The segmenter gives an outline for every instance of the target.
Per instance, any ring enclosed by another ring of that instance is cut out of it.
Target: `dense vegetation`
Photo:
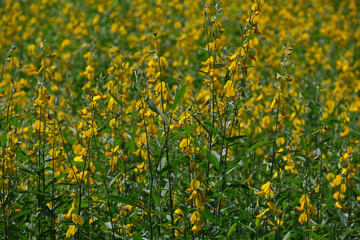
[[[360,239],[360,162],[359,158],[360,112],[360,43],[359,12],[356,0],[335,1],[327,0],[302,1],[292,0],[217,1],[181,0],[97,0],[44,0],[38,1],[9,0],[0,2],[0,100],[1,104],[0,115],[0,234],[5,239],[306,239]]]

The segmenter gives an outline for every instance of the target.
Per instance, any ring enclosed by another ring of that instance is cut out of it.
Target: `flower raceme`
[[[192,213],[190,220],[193,225],[192,229],[195,234],[197,234],[201,229],[201,220],[200,213],[197,211],[196,211]]]
[[[271,184],[272,183],[268,182],[264,184],[261,188],[262,191],[258,192],[258,195],[263,196],[265,195],[266,199],[268,199],[272,197],[273,195],[274,197],[274,193],[272,189],[271,188]]]
[[[75,225],[70,225],[68,230],[66,234],[66,237],[69,238],[73,236],[77,231],[77,229]]]
[[[307,194],[303,194],[299,201],[299,202],[301,206],[299,207],[297,206],[296,208],[301,214],[298,220],[300,224],[303,224],[311,220],[311,217],[313,217],[317,215],[317,211],[313,205],[311,204],[310,203],[310,199]]]
[[[83,225],[83,219],[78,214],[74,213],[72,215],[72,220],[74,224],[81,226]]]
[[[164,57],[160,57],[160,65],[165,71],[167,69],[169,65],[167,59]]]

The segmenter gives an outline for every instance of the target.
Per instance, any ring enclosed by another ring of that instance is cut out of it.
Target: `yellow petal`
[[[82,156],[76,156],[74,159],[75,162],[83,162]]]
[[[167,69],[168,65],[168,62],[165,57],[160,57],[160,64],[163,69]]]
[[[75,234],[77,230],[75,225],[70,225],[68,230],[66,234],[66,237],[69,238]]]
[[[300,216],[298,221],[299,221],[300,224],[306,223],[308,221],[308,217],[306,212],[303,212]]]
[[[335,178],[330,184],[332,187],[336,187],[340,185],[342,180],[342,179],[341,175],[337,175]]]
[[[72,216],[72,220],[74,224],[82,226],[80,225],[83,225],[83,221],[81,217],[82,216],[77,215],[79,214],[73,213]]]
[[[200,213],[197,211],[196,211],[192,213],[190,220],[193,225],[195,222],[200,220]]]
[[[269,211],[271,209],[268,208],[260,214],[255,217],[258,219],[262,219],[265,213]]]

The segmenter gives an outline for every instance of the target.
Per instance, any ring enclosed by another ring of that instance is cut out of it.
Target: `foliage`
[[[356,0],[336,1],[262,1],[215,1],[181,0],[163,1],[159,0],[87,1],[56,0],[26,1],[7,0],[0,2],[0,55],[2,59],[0,81],[0,190],[0,234],[6,239],[263,239],[354,239],[360,236],[359,126],[360,96],[359,66],[360,28]]]

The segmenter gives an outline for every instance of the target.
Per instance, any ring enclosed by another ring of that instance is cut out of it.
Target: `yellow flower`
[[[271,188],[271,184],[272,183],[268,182],[264,184],[261,188],[262,191],[261,191],[257,194],[261,196],[265,195],[265,196],[267,199],[273,196],[274,194],[273,190]]]
[[[310,205],[310,200],[307,194],[303,194],[299,201],[301,205],[301,207],[296,207],[297,210],[302,213],[299,218],[299,222],[302,224],[305,222],[310,220],[310,217],[308,216],[314,216],[317,214],[317,210],[315,208],[311,203]],[[305,212],[304,210],[305,208]]]
[[[196,235],[201,229],[201,223],[200,214],[197,210],[196,212],[194,212],[191,216],[190,220],[191,222],[194,226],[192,228],[193,231]]]
[[[116,165],[118,161],[118,160],[117,156],[112,156],[110,160],[110,164],[112,167]]]
[[[154,138],[156,137],[158,132],[158,127],[153,123],[151,123],[146,127],[147,133],[148,134],[152,137]]]
[[[29,45],[28,46],[28,55],[31,56],[35,56],[36,55],[35,48],[36,47],[35,44],[31,44]]]
[[[75,162],[83,162],[82,156],[76,156],[74,159]]]
[[[36,132],[40,131],[44,131],[44,127],[45,129],[44,125],[46,125],[42,122],[38,120],[36,120],[33,125],[33,131]]]
[[[42,66],[46,67],[50,67],[51,65],[51,60],[48,58],[43,58],[41,62],[41,66],[44,67]]]
[[[68,230],[66,234],[66,237],[69,238],[75,234],[77,230],[75,225],[70,225]]]
[[[260,214],[255,217],[258,219],[262,219],[266,212],[267,212],[271,209],[268,208]]]
[[[80,225],[83,225],[83,221],[81,217],[82,216],[77,215],[79,214],[73,213],[72,216],[72,220],[74,224],[82,226]]]
[[[160,65],[163,69],[167,69],[168,65],[169,65],[168,62],[165,57],[160,57]]]
[[[192,224],[195,224],[196,222],[201,220],[200,217],[200,213],[197,211],[196,211],[192,213],[190,220]]]
[[[183,140],[182,138],[182,142],[181,140],[179,147],[180,145],[180,149],[181,147],[184,152],[184,149],[190,146],[191,138],[184,138]]]
[[[18,67],[19,66],[19,62],[17,58],[15,57],[13,57],[9,59],[10,65],[13,69]]]
[[[331,183],[330,181],[330,185],[333,187],[336,187],[340,185],[342,180],[342,179],[341,175],[337,175],[333,181]]]
[[[344,206],[342,202],[343,201],[337,201],[335,205],[337,207],[343,210],[344,211],[348,211],[349,209],[349,207],[348,206]]]
[[[308,217],[306,212],[303,212],[300,216],[298,220],[300,224],[303,224],[307,222],[308,221]]]
[[[328,173],[326,177],[328,181],[330,181],[335,178],[334,174],[332,173]]]
[[[277,214],[275,215],[280,215],[282,212],[282,210],[278,209],[276,209],[276,207],[274,203],[270,201],[270,202],[267,203],[268,207],[275,213]]]
[[[247,183],[250,189],[251,185],[255,183],[253,179],[251,178],[253,177],[249,177],[247,180]]]
[[[201,224],[199,225],[194,225],[192,228],[192,229],[194,232],[194,234],[197,234],[201,229]]]
[[[350,129],[346,126],[343,126],[343,129],[344,131],[340,133],[340,135],[342,138],[346,136],[350,133]]]
[[[207,66],[214,63],[214,59],[212,55],[211,57],[204,62],[202,62],[200,63],[204,66]]]
[[[46,88],[44,87],[43,87],[39,89],[39,95],[37,99],[36,99],[34,104],[32,105],[36,106],[43,105],[43,104],[48,102],[50,99],[50,95],[49,97],[48,92]]]
[[[175,210],[175,214],[176,218],[174,222],[176,223],[177,221],[182,220],[183,215],[184,215],[182,210],[178,208],[178,209]]]
[[[236,101],[237,99],[236,93],[234,87],[233,88],[233,83],[230,79],[229,82],[228,80],[224,87],[225,95],[227,98],[232,99]]]
[[[301,207],[296,207],[298,211],[302,212],[304,209],[305,204],[307,206],[310,202],[310,200],[308,196],[306,195],[308,194],[303,194],[299,201],[299,202],[301,205]]]
[[[200,186],[200,181],[197,179],[193,179],[190,184],[190,185],[193,190],[197,190]]]

